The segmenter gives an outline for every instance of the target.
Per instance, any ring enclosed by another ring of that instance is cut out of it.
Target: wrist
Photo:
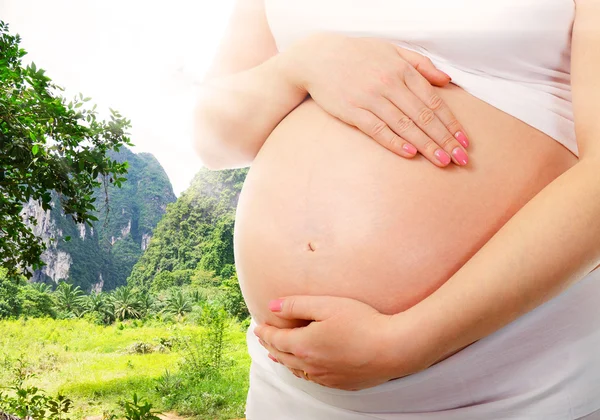
[[[308,95],[307,83],[303,69],[303,61],[298,49],[293,46],[285,51],[273,57],[273,65],[276,73],[284,79],[285,83],[295,90],[305,95]]]
[[[387,362],[391,368],[390,372],[397,378],[413,374],[426,369],[434,364],[443,358],[444,352],[438,340],[436,332],[409,310],[391,316],[386,333]]]

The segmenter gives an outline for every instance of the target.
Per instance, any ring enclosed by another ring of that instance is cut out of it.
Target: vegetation
[[[120,322],[107,326],[97,325],[85,319],[34,319],[4,320],[0,324],[0,383],[7,384],[9,389],[0,389],[0,412],[23,415],[14,410],[17,394],[12,382],[19,372],[28,376],[20,387],[30,399],[35,395],[45,395],[47,399],[58,400],[59,394],[71,400],[70,419],[104,414],[106,418],[127,418],[125,408],[127,401],[130,407],[150,405],[151,413],[173,411],[183,415],[204,419],[230,419],[243,417],[248,381],[249,357],[246,351],[244,327],[221,313],[221,322],[211,322],[210,318],[202,319],[199,308],[180,321],[160,321],[150,318]],[[215,335],[223,337],[219,346],[213,346],[214,351],[205,353]],[[131,399],[134,392],[138,398],[137,404]]]
[[[94,108],[88,109],[82,96],[69,103],[55,93],[60,89],[33,64],[23,69],[19,37],[9,35],[7,26],[0,21],[0,417],[9,415],[40,420],[66,419],[103,412],[103,419],[156,420],[157,410],[175,410],[182,414],[213,419],[229,419],[243,416],[248,380],[249,357],[246,352],[245,337],[249,315],[240,290],[234,265],[233,238],[236,205],[247,170],[201,171],[176,203],[167,176],[152,155],[131,153],[124,145],[130,144],[125,132],[130,123],[114,110],[108,122],[98,120]],[[43,272],[41,254],[49,262]]]
[[[128,162],[128,170],[127,179],[120,188],[109,186],[106,191],[102,187],[94,189],[94,193],[100,202],[103,195],[107,191],[110,207],[110,213],[104,204],[99,205],[95,215],[99,220],[90,226],[79,225],[64,216],[59,200],[55,196],[52,202],[53,207],[42,224],[52,226],[53,236],[61,237],[70,236],[70,241],[60,241],[53,243],[43,255],[44,260],[56,261],[58,253],[67,253],[71,261],[67,278],[62,279],[81,287],[86,292],[94,289],[94,285],[101,285],[103,290],[110,290],[126,284],[126,280],[135,264],[143,253],[155,226],[166,211],[167,204],[176,201],[169,179],[159,163],[152,155],[143,153],[135,154],[126,148],[122,148],[119,153],[108,153],[116,161]],[[38,282],[55,283],[60,278],[50,278],[42,269],[34,273],[34,280]],[[47,239],[49,233],[33,228],[35,232]]]
[[[248,169],[240,169],[217,171],[202,169],[197,175],[189,187],[176,202],[167,206],[166,214],[156,227],[153,238],[147,250],[136,264],[128,280],[128,284],[146,289],[158,291],[194,282],[202,284],[207,272],[214,272],[218,278],[217,283],[235,276],[233,245],[233,231],[237,201]]]
[[[0,383],[10,383],[11,378],[25,375],[26,380],[19,384],[19,388],[9,387],[8,393],[0,397],[0,411],[22,415],[13,408],[24,398],[35,398],[39,410],[46,410],[46,403],[59,401],[65,395],[72,400],[76,415],[97,414],[99,407],[108,413],[123,412],[125,398],[131,398],[132,390],[149,401],[138,406],[149,415],[152,407],[208,418],[237,418],[243,415],[247,387],[249,362],[243,335],[249,321],[238,322],[239,312],[229,313],[225,310],[226,302],[237,300],[237,295],[230,296],[226,289],[218,285],[208,289],[206,284],[218,284],[219,278],[204,272],[201,280],[182,287],[172,287],[161,292],[141,293],[139,289],[129,286],[120,287],[111,292],[84,294],[79,287],[63,282],[53,291],[47,285],[27,283],[24,278],[8,279],[8,271],[0,269],[0,308],[4,308],[4,318],[13,319],[0,322],[0,364]],[[40,388],[53,393],[57,397],[48,397]],[[139,403],[130,402],[129,408]]]
[[[55,191],[65,214],[70,215],[77,223],[90,223],[96,220],[94,188],[111,185],[120,186],[125,179],[121,176],[127,172],[127,163],[114,161],[109,155],[110,150],[119,151],[123,145],[131,144],[125,131],[131,123],[114,110],[108,122],[98,119],[94,108],[84,106],[89,99],[81,95],[69,103],[57,93],[60,89],[34,63],[23,68],[22,59],[27,52],[19,47],[20,37],[11,35],[8,30],[8,25],[0,20],[0,264],[12,274],[20,272],[25,275],[31,275],[27,267],[40,268],[43,264],[40,257],[47,244],[35,236],[31,228],[36,218],[22,218],[23,206],[31,200],[39,201],[44,210],[50,210],[52,198],[51,191]]]

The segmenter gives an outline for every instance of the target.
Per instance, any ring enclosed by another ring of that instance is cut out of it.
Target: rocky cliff
[[[45,211],[34,201],[25,206],[24,213],[28,216],[33,216],[37,222],[32,228],[36,234],[44,240],[48,247],[42,257],[47,266],[34,273],[34,281],[50,283],[57,283],[62,279],[68,280],[88,291],[109,290],[124,284],[132,269],[150,242],[154,228],[165,213],[167,204],[176,200],[169,179],[158,161],[150,154],[143,153],[135,154],[127,149],[123,149],[112,158],[129,162],[129,170],[127,180],[121,188],[108,187],[108,202],[104,189],[100,187],[96,193],[96,204],[98,221],[91,226],[75,223],[70,217],[63,214],[58,197],[53,197],[53,210]]]

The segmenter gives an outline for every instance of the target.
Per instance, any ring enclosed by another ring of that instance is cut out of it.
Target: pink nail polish
[[[441,149],[437,149],[434,153],[435,156],[441,164],[446,165],[448,165],[451,161],[451,159],[449,155]]]
[[[455,135],[455,137],[463,147],[467,148],[469,145],[469,141],[465,134],[461,131],[458,131]]]
[[[455,147],[457,148],[453,149],[452,154],[456,160],[461,164],[459,165],[466,165],[468,162],[468,157],[466,153],[459,147]]]
[[[283,299],[276,299],[278,300],[273,300],[269,302],[269,310],[271,310],[273,312],[281,312],[283,304]]]
[[[417,153],[417,149],[411,144],[407,143],[405,143],[402,147],[404,151],[411,155],[415,155]]]
[[[277,359],[270,354],[268,354],[268,357],[274,362],[279,363]]]

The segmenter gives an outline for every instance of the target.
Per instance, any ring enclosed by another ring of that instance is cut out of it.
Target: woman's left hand
[[[296,375],[327,387],[351,390],[369,388],[399,377],[414,373],[426,367],[423,349],[416,348],[411,324],[403,319],[401,314],[392,316],[382,314],[370,306],[353,299],[327,296],[293,296],[271,302],[270,307],[274,314],[281,318],[313,321],[305,327],[285,329],[267,325],[260,325],[253,330],[274,359],[289,368]]]

